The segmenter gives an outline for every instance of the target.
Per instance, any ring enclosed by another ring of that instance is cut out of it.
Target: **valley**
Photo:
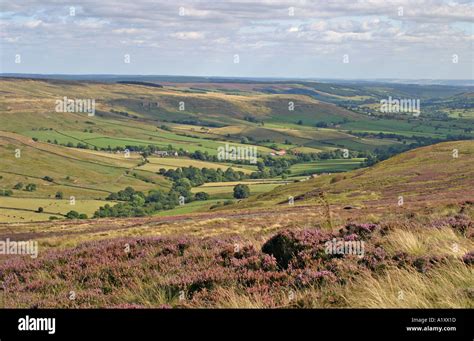
[[[304,81],[251,81],[173,78],[139,78],[123,81],[49,79],[1,77],[0,90],[0,238],[15,241],[29,240],[39,242],[39,258],[0,255],[0,279],[6,286],[0,300],[4,307],[186,307],[319,307],[472,307],[472,279],[474,172],[473,105],[470,87],[425,85],[320,83]],[[420,98],[420,115],[381,112],[380,103],[389,93],[391,97]],[[322,255],[322,247],[332,239],[365,241],[364,255]],[[55,101],[64,98],[94,100],[96,113],[56,111]],[[237,150],[257,151],[255,155],[227,156],[219,152],[231,146]],[[399,300],[400,291],[410,299]],[[67,299],[73,291],[77,299]]]

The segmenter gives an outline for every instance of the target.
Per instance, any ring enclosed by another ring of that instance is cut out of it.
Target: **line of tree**
[[[191,193],[192,186],[191,181],[186,178],[179,178],[174,181],[171,189],[167,192],[160,189],[151,190],[146,194],[140,191],[137,191],[130,186],[125,189],[109,195],[105,200],[121,201],[117,204],[112,206],[108,204],[98,209],[94,214],[94,218],[113,217],[137,217],[149,215],[159,211],[172,209],[179,205],[181,199],[186,203],[198,200],[209,200],[209,195],[204,192],[199,192],[195,194]]]
[[[163,168],[159,170],[158,174],[160,174],[176,182],[182,179],[188,179],[192,187],[196,187],[208,182],[215,182],[238,181],[248,179],[250,177],[241,171],[235,171],[230,167],[224,171],[221,169],[204,168],[200,169],[193,166],[183,168],[171,169],[167,170]]]

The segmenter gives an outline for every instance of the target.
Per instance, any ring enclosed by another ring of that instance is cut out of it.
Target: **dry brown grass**
[[[422,274],[413,269],[390,268],[383,276],[375,276],[369,273],[364,274],[355,282],[346,288],[344,296],[347,306],[353,307],[376,308],[382,307],[387,308],[474,308],[473,296],[474,286],[474,270],[460,261],[456,260],[431,270],[428,274]]]

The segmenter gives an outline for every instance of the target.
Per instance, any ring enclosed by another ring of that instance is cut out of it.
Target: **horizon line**
[[[467,81],[474,82],[474,79],[470,78],[393,78],[389,77],[375,78],[343,78],[337,77],[333,78],[321,77],[302,77],[280,76],[230,76],[208,75],[194,75],[172,74],[132,74],[110,73],[29,73],[7,72],[0,72],[0,76],[58,76],[104,76],[127,77],[133,76],[146,77],[178,77],[205,78],[210,79],[214,78],[233,79],[263,79],[286,80],[336,80],[359,81],[382,81],[386,80],[399,81]]]

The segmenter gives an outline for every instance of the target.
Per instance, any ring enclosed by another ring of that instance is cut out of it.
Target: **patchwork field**
[[[380,143],[390,146],[401,142],[367,138],[360,140],[349,132],[392,133],[408,137],[416,136],[441,138],[450,135],[466,134],[472,137],[472,131],[466,131],[466,127],[472,127],[473,123],[466,117],[451,121],[437,120],[432,117],[414,119],[403,116],[394,119],[374,117],[361,114],[305,96],[294,94],[261,94],[258,84],[243,94],[236,95],[213,91],[199,93],[182,91],[184,85],[167,86],[160,88],[122,84],[12,79],[5,78],[0,81],[1,104],[3,109],[0,121],[3,130],[15,132],[45,141],[49,140],[61,143],[84,143],[100,148],[124,146],[128,144],[144,146],[150,143],[165,148],[170,144],[191,152],[201,150],[215,155],[219,142],[228,141],[238,144],[243,136],[256,142],[263,152],[269,152],[271,143],[289,142],[288,148],[309,147],[315,150],[340,147],[361,150]],[[96,98],[99,92],[101,97],[96,100],[96,116],[90,117],[85,114],[55,112],[55,100],[64,98]],[[331,125],[328,130],[316,128],[317,122]],[[324,140],[327,144],[311,144],[312,140]],[[294,110],[288,111],[288,102],[294,103]],[[178,105],[182,102],[184,106],[182,111]],[[160,129],[164,124],[168,130]],[[212,84],[202,85],[212,88]]]
[[[205,80],[201,82],[157,79],[151,84],[121,84],[114,81],[83,81],[6,78],[0,81],[0,240],[38,242],[39,254],[35,260],[28,255],[0,255],[1,307],[73,308],[112,307],[326,308],[357,307],[473,308],[474,206],[474,147],[469,90],[461,86],[415,86],[396,84],[330,84],[305,81],[273,82]],[[425,102],[420,116],[379,113],[379,102],[388,95],[418,97]],[[216,159],[218,148],[226,144],[258,148],[258,164],[238,164]],[[96,99],[95,114],[55,111],[55,100],[66,98]],[[327,252],[327,244],[334,241],[362,244],[361,254]],[[157,157],[167,150],[173,157]],[[77,299],[67,299],[72,291]]]
[[[41,251],[38,260],[26,256],[7,262],[0,263],[2,278],[8,284],[3,303],[6,307],[159,307],[245,307],[254,308],[283,307],[426,307],[474,308],[470,292],[473,285],[472,252],[474,248],[472,218],[474,213],[471,170],[463,168],[472,162],[474,145],[470,142],[455,142],[416,150],[380,164],[371,169],[351,171],[332,192],[328,190],[329,207],[313,202],[313,193],[324,178],[284,186],[271,192],[216,212],[192,214],[194,203],[177,209],[169,216],[75,222],[47,222],[33,225],[26,223],[0,225],[0,235],[16,239],[30,238],[38,241]],[[402,206],[379,199],[357,201],[359,207],[348,210],[340,199],[358,192],[358,185],[383,172],[388,182],[376,186],[382,198],[396,196],[423,183],[436,190],[432,193],[417,191]],[[363,256],[324,257],[321,252],[329,239],[351,235],[366,243]],[[455,147],[462,151],[458,164],[443,168],[443,177],[436,177],[433,173],[441,159],[448,163],[443,154]],[[282,204],[276,207],[274,203],[287,193],[304,193],[295,197],[295,205]],[[404,174],[403,186],[394,191],[390,184],[400,184],[400,180],[388,175],[397,173]],[[86,267],[88,279],[84,281],[85,272],[72,271],[79,263]],[[66,298],[51,300],[50,292],[54,289]],[[67,292],[77,292],[77,300],[67,300]],[[411,175],[410,165],[419,165],[418,174]],[[257,208],[257,201],[268,205],[272,209]],[[130,253],[123,253],[124,245],[130,245]],[[300,252],[281,253],[292,248]],[[458,167],[464,170],[463,174],[456,174]],[[288,299],[290,291],[297,299]],[[332,196],[340,189],[339,198]],[[186,299],[178,299],[183,291]],[[399,300],[401,291],[405,299]],[[67,277],[57,277],[63,272]]]

